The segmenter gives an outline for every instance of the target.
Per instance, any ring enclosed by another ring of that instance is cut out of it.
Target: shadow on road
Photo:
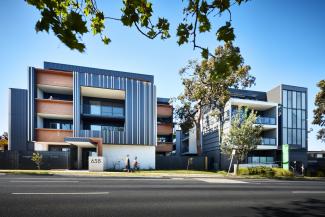
[[[263,207],[251,207],[249,208],[253,209],[256,214],[255,216],[266,217],[294,217],[298,216],[319,217],[324,217],[325,215],[325,200],[313,199],[308,199],[304,200],[294,201],[288,204],[285,204],[281,207],[261,206]]]

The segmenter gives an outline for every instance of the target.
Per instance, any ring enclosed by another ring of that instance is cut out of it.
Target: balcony
[[[80,130],[80,137],[95,138],[102,138],[103,140],[103,144],[126,144],[125,133],[124,131],[118,131],[104,130],[100,131],[92,130]]]
[[[169,135],[173,133],[173,125],[171,124],[158,124],[157,129],[157,134],[160,135]]]
[[[159,153],[164,152],[172,152],[173,150],[173,143],[162,143],[158,142],[156,148],[156,152],[161,152]]]
[[[274,138],[262,138],[262,140],[261,145],[270,146],[276,146],[276,139]]]
[[[37,69],[36,74],[37,78],[36,76],[37,85],[44,86],[56,86],[66,88],[72,88],[73,86],[73,75],[71,72],[57,71],[53,70],[49,70]]]
[[[276,119],[272,117],[257,117],[256,122],[256,124],[271,125],[276,125]]]
[[[171,106],[167,105],[158,105],[157,108],[157,117],[172,117],[173,114],[173,110]]]
[[[64,138],[68,137],[72,137],[73,133],[72,132],[74,131],[70,130],[55,129],[41,128],[37,128],[36,131],[36,141],[39,142],[64,142]]]
[[[45,117],[54,117],[59,118],[72,119],[73,111],[73,103],[72,101],[44,99],[36,99],[36,111],[40,116]]]

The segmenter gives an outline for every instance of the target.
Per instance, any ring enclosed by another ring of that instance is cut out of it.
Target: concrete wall
[[[125,159],[128,154],[129,156],[131,164],[131,166],[135,157],[137,157],[140,164],[140,169],[155,169],[155,146],[135,145],[105,145],[104,143],[103,148],[103,156],[105,159],[106,169],[113,169],[114,167],[114,164],[118,164],[118,161],[120,161],[119,166],[115,167],[117,169],[121,169],[125,168]]]

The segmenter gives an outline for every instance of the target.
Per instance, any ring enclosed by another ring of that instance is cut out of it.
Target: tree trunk
[[[196,125],[196,139],[197,153],[199,156],[202,152],[201,145],[201,125],[202,124],[198,123]]]
[[[223,134],[224,118],[224,108],[222,107],[223,108],[219,108],[220,115],[219,116],[219,123],[220,129],[218,133],[219,133],[219,147],[220,147],[223,141]],[[222,166],[221,162],[222,154],[220,149],[219,154],[219,170],[221,170]]]

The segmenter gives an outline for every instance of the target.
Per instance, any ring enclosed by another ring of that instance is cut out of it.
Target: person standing
[[[139,163],[137,159],[137,158],[136,156],[133,162],[133,171],[135,171],[139,170]]]
[[[129,155],[127,155],[125,161],[125,168],[127,172],[130,172],[130,162]]]

